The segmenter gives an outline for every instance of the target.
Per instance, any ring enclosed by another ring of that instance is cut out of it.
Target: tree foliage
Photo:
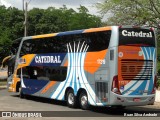
[[[157,27],[160,23],[160,0],[105,0],[104,3],[101,3],[97,4],[97,6],[103,15],[109,13],[113,14],[112,15],[108,17],[108,19],[106,23],[107,24],[114,25],[112,24],[121,25],[119,24],[126,25],[145,25]]]
[[[93,15],[89,14],[88,10],[85,6],[80,6],[76,11],[70,8],[71,9],[67,8],[64,4],[64,6],[58,9],[51,7],[44,9],[34,8],[29,11],[28,12],[28,36],[36,35],[41,34],[52,33],[56,32],[73,30],[80,29],[84,29],[93,27],[97,27],[101,25],[101,21],[100,17]],[[6,56],[10,54],[10,50],[9,49],[13,40],[24,36],[24,15],[23,11],[19,10],[20,9],[9,7],[10,8],[5,8],[5,6],[0,6],[0,61]]]
[[[97,6],[102,14],[103,15],[110,15],[105,23],[105,24],[110,25],[131,25],[148,26],[155,27],[157,31],[158,49],[158,54],[160,57],[160,0],[106,0],[102,3],[97,4]]]

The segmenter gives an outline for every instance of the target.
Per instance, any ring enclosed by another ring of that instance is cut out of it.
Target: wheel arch
[[[87,91],[83,88],[80,88],[77,93],[77,98],[76,96],[77,100],[78,100],[80,96],[81,93],[84,92],[87,94],[88,97]]]

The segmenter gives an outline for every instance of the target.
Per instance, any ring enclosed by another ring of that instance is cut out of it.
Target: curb
[[[0,86],[0,90],[5,89],[8,87],[6,86]]]
[[[158,90],[156,90],[155,102],[160,102],[160,91]]]

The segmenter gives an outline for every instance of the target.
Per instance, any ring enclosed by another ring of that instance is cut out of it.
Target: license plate
[[[140,98],[134,98],[133,101],[136,102],[140,102]]]

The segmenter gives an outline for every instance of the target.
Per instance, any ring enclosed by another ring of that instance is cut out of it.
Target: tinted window
[[[12,75],[14,72],[15,62],[15,58],[16,60],[15,56],[11,56],[13,57],[9,59],[8,62],[8,76]]]
[[[21,51],[21,56],[27,54],[31,54],[54,53],[63,53],[67,52],[67,44],[71,43],[70,44],[72,48],[75,45],[77,47],[79,43],[79,46],[81,46],[85,40],[85,44],[89,45],[88,51],[92,52],[93,51],[100,51],[108,48],[111,34],[111,31],[105,31],[101,32],[97,32],[87,33],[71,35],[58,36],[54,37],[46,38],[37,39],[33,40],[34,39],[24,41]]]
[[[134,45],[147,46],[151,46],[155,47],[155,39],[154,32],[152,30],[146,29],[142,29],[126,28],[122,28],[120,29],[119,30],[119,45]]]
[[[23,78],[31,79],[44,80],[59,81],[64,81],[66,79],[67,71],[67,67],[54,67],[42,66],[44,67],[40,66],[41,67],[37,66],[26,66],[28,67],[24,67],[23,70]]]

